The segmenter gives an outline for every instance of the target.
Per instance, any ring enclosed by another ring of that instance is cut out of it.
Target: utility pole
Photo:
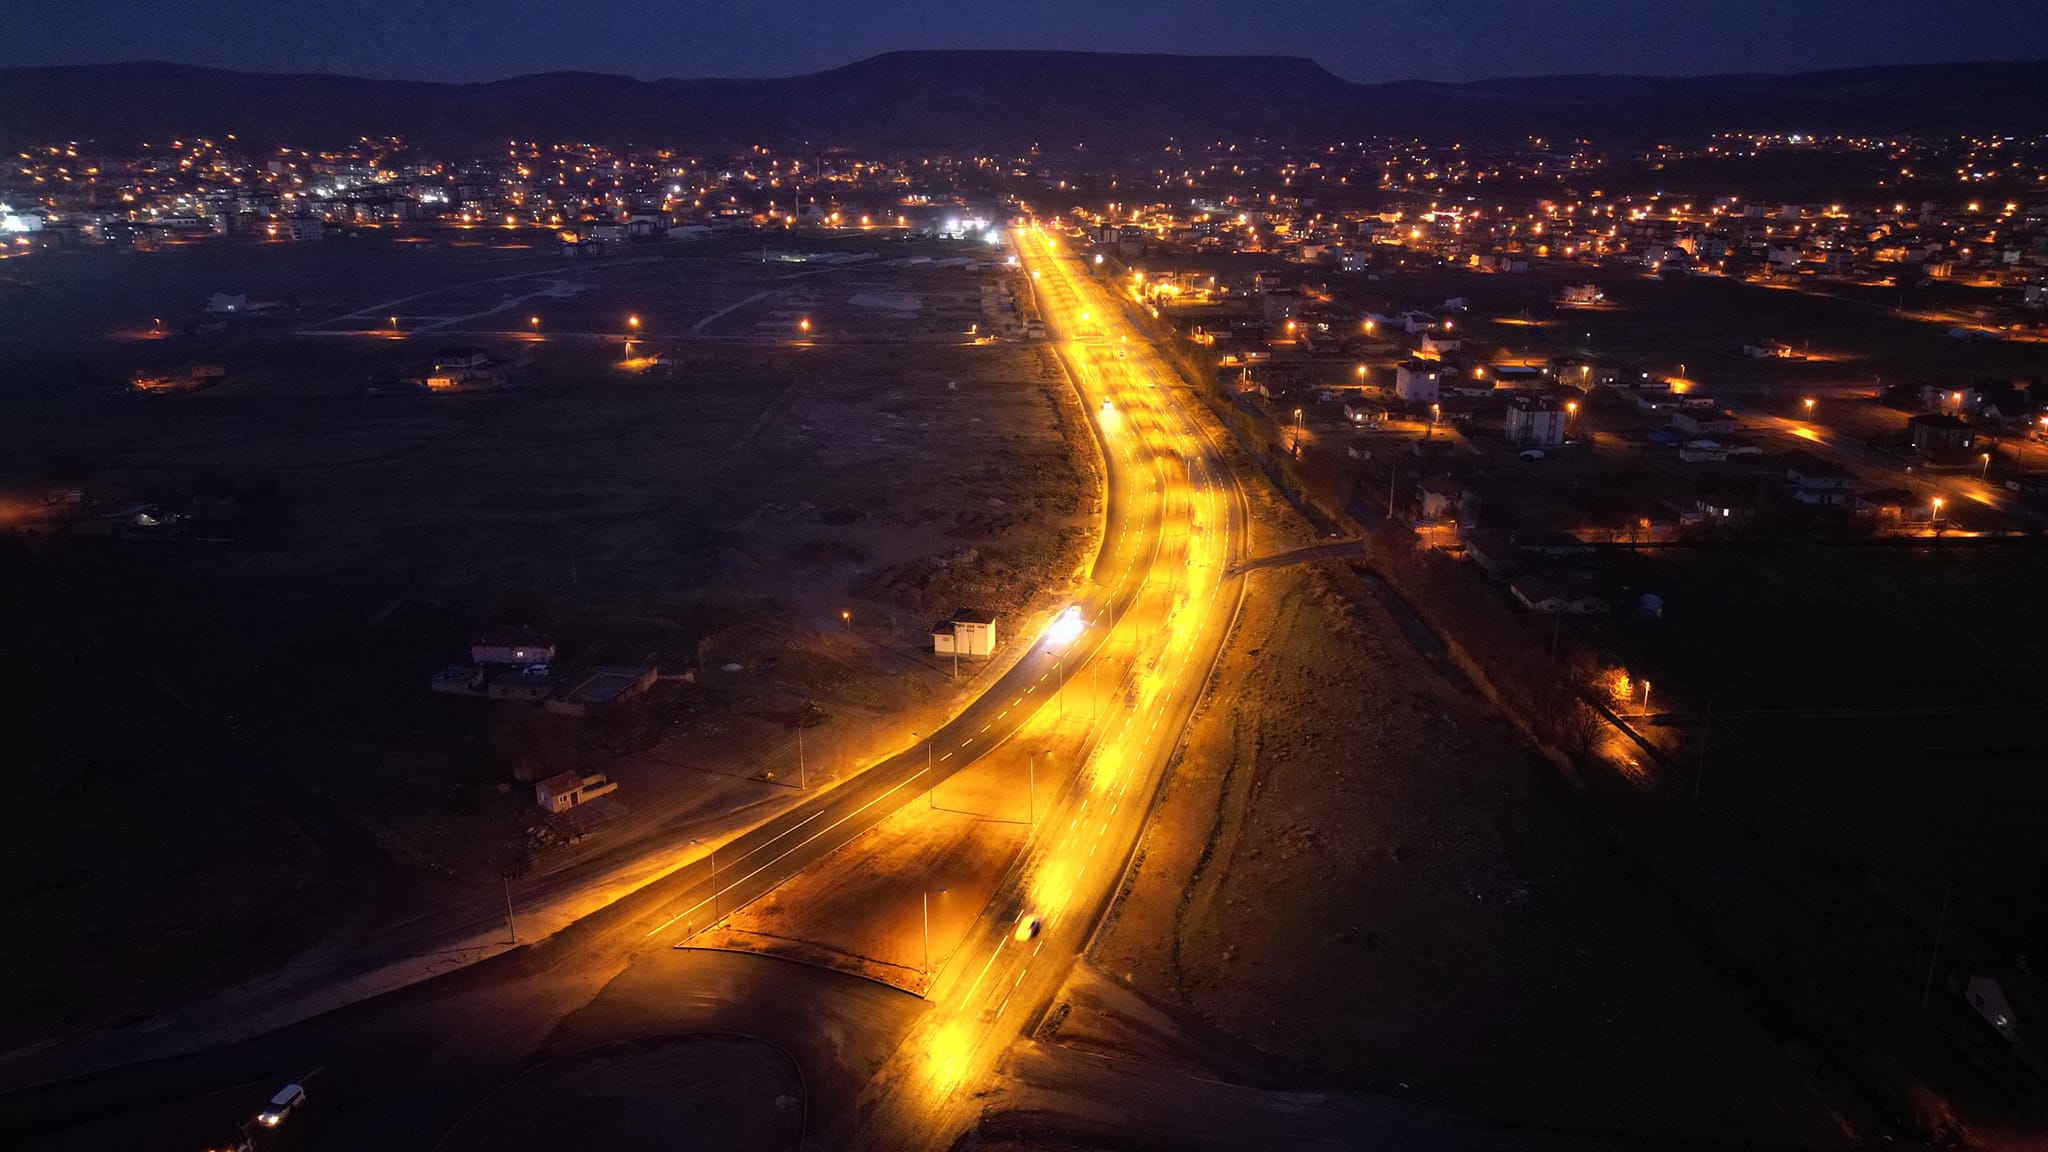
[[[928,807],[935,810],[935,782],[932,775],[934,767],[932,756],[932,738],[924,735],[913,730],[913,736],[925,739],[927,747],[927,768],[925,774],[927,782]]]
[[[1698,800],[1706,766],[1708,742],[1711,731],[1711,702],[1709,701],[1702,729],[1698,767],[1692,792],[1694,801]]]
[[[1927,972],[1923,986],[1923,992],[1920,1005],[1923,1010],[1927,1008],[1930,1002],[1932,985],[1934,981],[1953,884],[1945,887]]]
[[[929,920],[929,896],[932,892],[928,887],[921,891],[923,911],[923,947],[924,959],[923,970],[925,974],[930,975]],[[943,895],[948,889],[940,888],[938,892]]]
[[[500,874],[503,882],[507,913],[508,944],[516,945],[517,941],[512,899],[509,888],[509,874]]]
[[[1051,749],[1028,753],[1027,760],[1028,808],[1027,813],[1029,824],[1035,825],[1035,756],[1041,754],[1051,755]]]
[[[800,775],[800,790],[807,790],[807,770],[805,764],[803,745],[803,717],[800,716],[796,733]]]

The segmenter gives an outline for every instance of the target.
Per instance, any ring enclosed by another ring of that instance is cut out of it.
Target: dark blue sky
[[[600,0],[593,4],[537,0],[10,0],[0,66],[155,59],[261,71],[328,71],[393,78],[481,80],[546,70],[577,69],[641,76],[769,76],[820,70],[889,49],[984,47],[1308,55],[1350,80],[1461,79],[1571,72],[1690,74],[1741,70],[1788,71],[1882,63],[2048,58],[2048,0],[1066,0],[758,0]]]

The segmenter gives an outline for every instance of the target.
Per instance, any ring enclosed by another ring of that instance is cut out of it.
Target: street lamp
[[[1293,436],[1290,451],[1293,456],[1298,459],[1300,454],[1299,449],[1303,411],[1300,407],[1296,407],[1293,412],[1294,420]]]
[[[935,809],[935,783],[932,779],[934,764],[932,757],[932,738],[913,730],[912,737],[924,739],[927,746],[927,767],[926,771],[928,803],[928,807]]]
[[[1051,749],[1027,753],[1028,823],[1035,826],[1035,757],[1040,754],[1051,755]]]
[[[1814,412],[1816,402],[1814,398],[1808,397],[1803,400],[1804,409],[1807,419],[1811,420]]]
[[[811,322],[807,317],[799,320],[799,327],[800,331],[807,334],[811,328]]]
[[[1643,687],[1643,701],[1642,706],[1644,715],[1648,716],[1649,710],[1648,706],[1650,698],[1651,688],[1651,683],[1646,679],[1642,681]]]
[[[1980,472],[1980,480],[1988,480],[1988,469],[1992,456],[1990,452],[1986,452],[1981,454],[1983,462],[1983,466]]]
[[[927,888],[922,890],[923,922],[923,941],[924,963],[923,970],[928,975],[930,971],[929,936],[929,896],[932,890]],[[948,889],[940,888],[938,892],[943,895]]]
[[[841,616],[842,627],[850,627],[850,611],[846,610],[842,610],[839,615]]]

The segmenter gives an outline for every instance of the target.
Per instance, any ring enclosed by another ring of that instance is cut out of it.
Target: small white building
[[[602,774],[584,775],[574,771],[565,771],[535,783],[536,803],[545,811],[551,814],[563,812],[617,790],[618,784]]]
[[[1401,400],[1411,403],[1436,403],[1440,397],[1442,368],[1440,364],[1418,360],[1408,360],[1396,368],[1395,387],[1396,394]]]
[[[479,665],[527,665],[552,663],[556,655],[556,647],[552,641],[532,629],[521,627],[492,629],[480,634],[473,642],[470,649],[472,660]]]
[[[1523,393],[1514,395],[1506,412],[1506,438],[1511,443],[1524,446],[1550,446],[1564,443],[1568,415],[1555,400],[1547,396]]]
[[[1461,339],[1454,335],[1432,331],[1423,334],[1420,344],[1420,351],[1426,356],[1441,358],[1448,353],[1459,350],[1461,346]]]
[[[947,619],[934,625],[933,634],[934,650],[936,654],[981,657],[991,656],[997,644],[995,614],[984,610],[968,608],[962,608]]]

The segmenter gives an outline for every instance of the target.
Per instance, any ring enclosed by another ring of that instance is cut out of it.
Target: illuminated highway
[[[1135,657],[1116,712],[1104,719],[1086,763],[1062,793],[928,995],[933,1004],[872,1084],[863,1101],[861,1147],[946,1147],[974,1121],[973,1096],[1009,1043],[1036,1022],[1058,990],[1120,883],[1161,775],[1198,700],[1240,604],[1242,581],[1226,575],[1242,554],[1246,523],[1242,494],[1214,446],[1187,412],[1174,370],[1148,344],[1111,290],[1089,277],[1064,241],[1036,228],[1020,232],[1017,245],[1052,334],[1098,424],[1112,460],[1112,486],[1145,484],[1141,498],[1156,504],[1157,531],[1135,600],[1117,621],[1108,642]]]
[[[1144,340],[1114,289],[1091,279],[1061,241],[1027,228],[1016,239],[1046,320],[1099,434],[1107,469],[1105,538],[1073,616],[1056,620],[1022,657],[928,740],[922,740],[595,912],[554,937],[404,992],[377,997],[246,1041],[0,1097],[0,1130],[41,1132],[33,1147],[200,1146],[184,1134],[214,1131],[279,1076],[321,1067],[318,1109],[296,1123],[298,1148],[430,1149],[484,1095],[524,1069],[562,1021],[578,1013],[615,980],[645,989],[633,1010],[611,1017],[604,1039],[708,1033],[749,1035],[783,1047],[803,1063],[813,1133],[831,1132],[829,1146],[946,1147],[975,1120],[974,1093],[1009,1044],[1044,1013],[1119,885],[1159,782],[1239,607],[1246,514],[1242,495],[1215,446],[1191,416],[1179,377]],[[1062,708],[1061,690],[1107,649],[1121,678],[1093,729],[1085,760],[1042,807],[1028,843],[930,988],[928,1008],[857,978],[765,957],[675,947],[835,851],[861,852],[858,837],[1002,743],[1047,708]],[[872,1042],[894,1052],[872,1080],[855,1054]]]

